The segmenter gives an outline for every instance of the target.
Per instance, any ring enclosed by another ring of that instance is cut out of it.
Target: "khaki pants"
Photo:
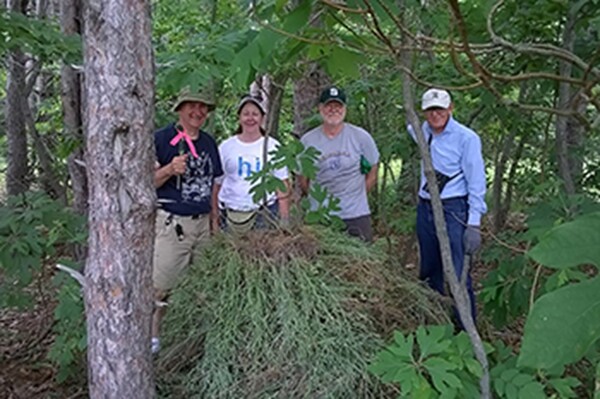
[[[192,261],[194,253],[204,249],[209,242],[210,234],[210,214],[202,215],[196,218],[173,215],[158,209],[156,220],[156,233],[153,266],[153,283],[156,290],[166,292],[174,288],[178,280]],[[183,236],[179,238],[176,229],[177,224],[181,226]]]

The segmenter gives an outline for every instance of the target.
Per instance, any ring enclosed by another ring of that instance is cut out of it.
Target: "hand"
[[[188,154],[182,154],[184,155],[175,156],[169,165],[170,165],[170,169],[171,175],[181,175],[185,173]]]
[[[479,226],[468,225],[464,233],[463,239],[465,251],[466,254],[471,255],[477,251],[481,245],[481,235]]]

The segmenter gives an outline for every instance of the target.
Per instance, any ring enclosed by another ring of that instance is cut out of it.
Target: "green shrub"
[[[43,265],[50,262],[54,262],[59,256],[59,250],[66,245],[84,242],[86,238],[85,221],[67,208],[40,192],[29,192],[18,196],[10,197],[5,205],[0,207],[0,266],[3,278],[0,282],[0,307],[16,306],[23,307],[31,305],[33,301],[32,295],[24,289],[33,281],[35,276],[43,272]]]

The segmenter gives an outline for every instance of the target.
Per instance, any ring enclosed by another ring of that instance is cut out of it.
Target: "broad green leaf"
[[[520,372],[516,369],[508,369],[503,372],[500,377],[503,380],[507,382],[512,382],[512,381],[519,373]]]
[[[584,264],[593,264],[600,267],[600,222],[600,212],[596,212],[591,214],[585,215],[571,222],[565,223],[552,229],[542,237],[539,243],[527,253],[528,255],[538,262],[546,266],[554,268],[566,268]]]
[[[286,16],[283,25],[283,30],[291,33],[295,33],[303,27],[307,25],[310,16],[311,10],[311,6],[312,2],[308,1],[301,1],[298,6],[290,13]]]
[[[327,59],[326,64],[329,72],[334,75],[339,75],[352,78],[359,78],[360,76],[359,66],[362,64],[363,58],[361,54],[345,49],[346,48],[334,47]]]
[[[539,382],[535,381],[529,383],[523,387],[519,391],[519,399],[546,399],[543,387]]]
[[[518,361],[518,366],[547,369],[571,363],[580,359],[586,352],[590,346],[600,338],[600,276],[582,283],[573,284],[544,295],[537,300],[526,322],[520,355]]]
[[[524,386],[529,383],[533,381],[533,377],[531,375],[523,374],[518,374],[512,381],[512,383],[519,387]]]

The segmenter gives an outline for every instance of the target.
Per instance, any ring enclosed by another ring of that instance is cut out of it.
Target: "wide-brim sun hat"
[[[181,90],[172,109],[173,112],[177,112],[182,104],[186,102],[200,102],[206,105],[209,111],[213,111],[216,107],[215,101],[214,101],[212,96],[208,92],[207,90],[192,91],[189,87],[186,87]]]

